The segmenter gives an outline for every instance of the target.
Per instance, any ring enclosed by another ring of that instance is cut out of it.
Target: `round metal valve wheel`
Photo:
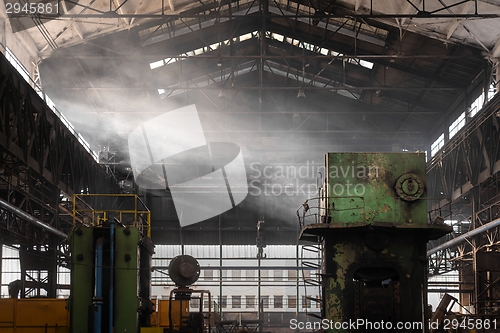
[[[406,173],[398,178],[395,188],[398,195],[400,197],[404,200],[409,201],[413,201],[421,197],[424,191],[424,184],[422,180],[416,174],[410,173]]]

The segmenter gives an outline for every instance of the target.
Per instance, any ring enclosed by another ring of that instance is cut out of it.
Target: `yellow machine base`
[[[141,327],[140,329],[140,333],[163,333],[164,329],[165,328],[159,327]]]

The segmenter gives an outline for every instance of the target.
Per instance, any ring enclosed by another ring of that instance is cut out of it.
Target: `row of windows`
[[[354,58],[344,58],[343,54],[326,48],[305,42],[301,40],[288,37],[274,32],[266,31],[264,36],[268,39],[274,40],[301,48],[313,52],[327,56],[339,57],[339,60],[355,65],[371,69],[373,68],[374,63],[362,59]],[[149,64],[151,69],[159,68],[182,60],[188,57],[191,57],[224,48],[230,45],[231,39],[222,41],[180,54],[178,58],[170,57],[156,61]],[[232,42],[241,42],[250,39],[255,39],[259,37],[259,30],[236,37],[232,38]],[[358,98],[357,94],[350,92],[344,94],[342,89],[336,92],[350,98]],[[158,88],[157,90],[159,95],[167,94],[167,90],[163,88]],[[301,78],[299,76],[295,75],[296,80]],[[302,80],[306,79],[303,76]]]
[[[461,128],[465,126],[467,117],[470,118],[474,117],[481,109],[484,103],[484,94],[482,93],[471,105],[468,111],[468,115],[466,112],[462,112],[451,124],[448,129],[449,139],[451,139]],[[445,140],[444,133],[440,133],[442,134],[431,144],[431,156],[433,156],[444,146]],[[496,94],[494,82],[489,86],[488,95],[488,101]]]
[[[327,56],[342,57],[343,54],[293,38],[286,37],[280,34],[267,31],[266,30],[265,35],[266,38],[275,40],[314,52]],[[163,59],[150,63],[150,68],[154,69],[176,62],[180,59],[184,59],[185,57],[189,57],[213,51],[230,45],[231,39],[226,39],[226,40],[180,54],[179,58],[169,58]],[[260,33],[261,32],[256,31],[232,38],[232,42],[241,42],[253,38],[258,38]],[[348,58],[346,61],[352,64],[372,69],[374,65],[373,63],[365,60],[353,58]]]
[[[238,295],[234,295],[229,298],[224,295],[220,300],[220,304],[221,308],[225,308],[242,309],[242,308],[253,309],[257,308],[257,299],[255,295],[248,295],[244,296]],[[290,295],[286,296],[280,295],[274,295],[272,300],[269,295],[262,295],[260,303],[262,308],[270,308],[271,304],[274,309],[291,308],[297,308],[297,299],[296,295]],[[315,301],[309,296],[302,296],[300,304],[302,308],[310,308],[313,306],[320,309],[320,302]],[[190,308],[199,308],[200,304],[200,299],[196,298],[190,299]],[[204,308],[208,308],[208,301],[204,301]],[[315,299],[320,298],[317,295]]]
[[[291,280],[295,281],[297,278],[298,270],[261,270],[260,277],[263,278],[271,278],[276,281],[287,280]],[[254,270],[232,270],[230,277],[236,280],[243,278],[246,278],[251,280],[257,278],[257,272]],[[207,280],[218,277],[220,272],[217,270],[203,270],[203,278]],[[305,270],[298,276],[305,278],[309,278],[313,274],[310,270]],[[223,277],[229,277],[229,271],[223,269],[222,274]]]

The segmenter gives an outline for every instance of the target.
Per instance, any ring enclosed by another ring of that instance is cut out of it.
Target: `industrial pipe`
[[[110,275],[109,280],[110,278],[109,299],[109,320],[108,333],[113,333],[114,309],[114,255],[115,221],[120,222],[115,218],[110,224]]]
[[[100,237],[96,242],[95,261],[95,293],[93,301],[93,305],[95,306],[94,323],[94,333],[101,333],[102,329],[102,318],[103,296],[103,254],[104,238]]]
[[[0,199],[0,207],[27,221],[36,225],[45,230],[65,239],[68,237],[65,233],[39,220],[23,211],[15,206],[14,206],[2,199]]]
[[[500,226],[500,218],[492,221],[473,230],[459,236],[442,244],[435,247],[427,251],[427,257],[439,251],[446,249],[459,243],[465,240],[466,238],[474,236],[492,228]]]

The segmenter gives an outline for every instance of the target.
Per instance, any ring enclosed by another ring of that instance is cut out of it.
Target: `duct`
[[[68,238],[67,234],[41,221],[30,215],[18,208],[10,204],[4,200],[0,198],[0,207],[29,222],[36,225],[45,230],[58,236],[62,238]]]
[[[500,226],[500,218],[492,221],[484,225],[466,233],[433,248],[427,251],[427,257],[439,251],[444,250],[448,248],[458,244],[463,241],[467,238],[477,235],[485,231],[495,227]]]

